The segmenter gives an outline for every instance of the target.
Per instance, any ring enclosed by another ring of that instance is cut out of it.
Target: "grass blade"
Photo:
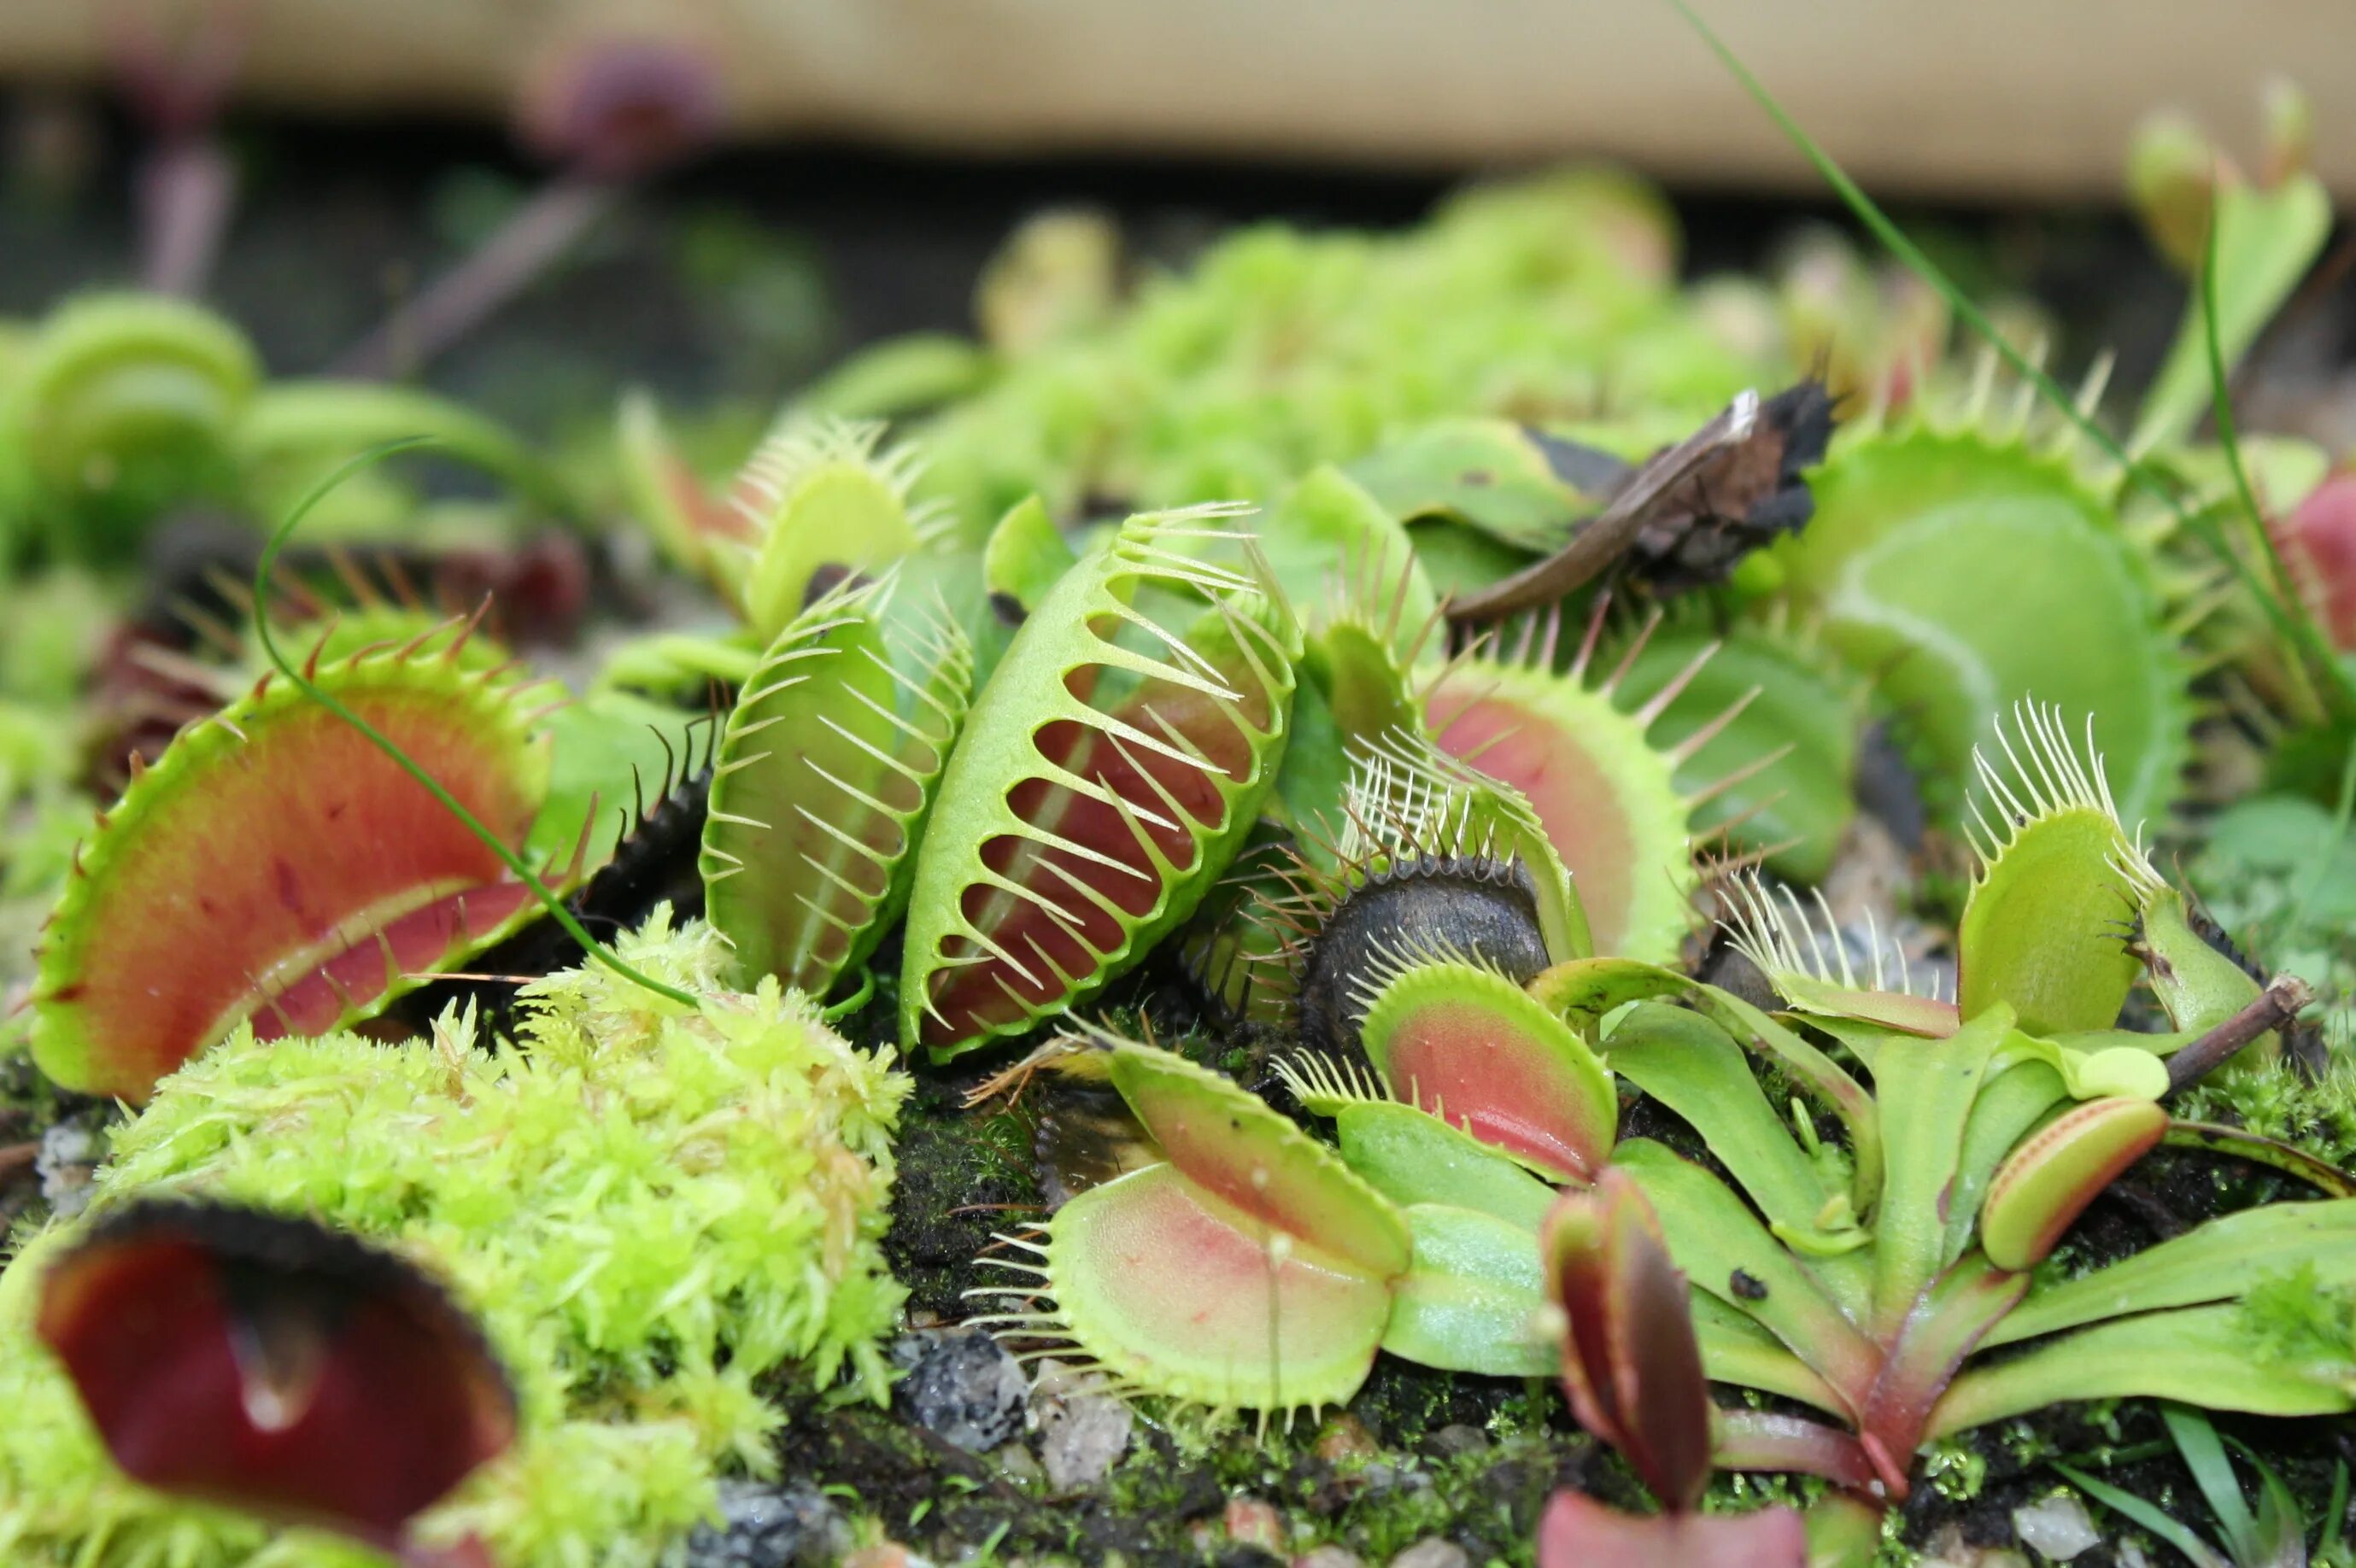
[[[2051,1467],[2082,1492],[2174,1548],[2197,1568],[2233,1568],[2194,1532],[2147,1501],[2102,1481],[2077,1467],[2056,1461]]]

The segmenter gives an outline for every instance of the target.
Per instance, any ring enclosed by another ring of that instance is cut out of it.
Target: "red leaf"
[[[1740,1515],[1664,1514],[1654,1516],[1625,1515],[1573,1491],[1555,1495],[1541,1522],[1537,1554],[1537,1568],[1805,1568],[1807,1541],[1800,1515],[1789,1509],[1774,1508]]]
[[[1549,1218],[1543,1241],[1549,1288],[1564,1311],[1567,1328],[1564,1386],[1581,1424],[1621,1450],[1667,1509],[1689,1509],[1697,1503],[1710,1474],[1710,1402],[1691,1319],[1687,1281],[1674,1266],[1652,1211],[1633,1179],[1609,1168],[1589,1192],[1565,1194]]]

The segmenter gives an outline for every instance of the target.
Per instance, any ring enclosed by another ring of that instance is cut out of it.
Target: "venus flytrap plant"
[[[1604,1063],[1692,1125],[1725,1177],[1645,1139],[1621,1143],[1612,1161],[1646,1189],[1678,1261],[1708,1295],[1769,1337],[1708,1360],[1712,1377],[1814,1404],[1839,1428],[1747,1411],[1723,1413],[1719,1456],[1728,1467],[1806,1469],[1887,1500],[1908,1494],[1913,1452],[1929,1439],[2063,1398],[2158,1393],[2223,1408],[2297,1414],[2350,1408],[2356,1364],[2287,1360],[2239,1316],[2243,1298],[2316,1253],[2328,1281],[2356,1274],[2356,1209],[2342,1202],[2276,1205],[2229,1217],[2074,1280],[2037,1272],[2085,1205],[2171,1130],[2158,1104],[2171,1076],[2154,1047],[2112,1030],[2134,969],[2102,927],[2151,878],[2111,807],[2099,758],[2079,755],[2049,713],[2024,714],[2008,773],[1986,766],[1982,781],[2008,823],[1983,836],[1984,864],[1959,929],[1960,1007],[1857,984],[1754,884],[1737,886],[1737,938],[1794,1008],[1782,1023],[1708,987],[1612,959],[1561,965],[1530,990],[1594,1032]],[[1786,1028],[1821,1030],[1843,1044],[1870,1073],[1875,1176],[1850,1188],[1856,1226],[1837,1248],[1794,1222],[1825,1195],[1825,1172],[1758,1092],[1740,1048],[1769,1049]],[[1683,995],[1687,1009],[1645,996]]]

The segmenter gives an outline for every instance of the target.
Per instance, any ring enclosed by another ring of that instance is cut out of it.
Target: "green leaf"
[[[1741,1199],[1712,1174],[1651,1140],[1636,1139],[1622,1143],[1612,1162],[1638,1181],[1659,1219],[1674,1259],[1699,1292],[1706,1293],[1762,1325],[1841,1396],[1860,1403],[1880,1362],[1880,1353],[1854,1328],[1810,1272],[1764,1228]],[[1733,1282],[1737,1273],[1749,1276],[1751,1286],[1738,1292]]]
[[[1413,1264],[1394,1285],[1391,1315],[1381,1348],[1424,1366],[1496,1376],[1543,1376],[1558,1370],[1560,1348],[1539,1328],[1544,1290],[1537,1235],[1521,1225],[1473,1210],[1425,1203],[1403,1211],[1413,1239]]]
[[[2144,1397],[2176,1400],[2211,1409],[2283,1416],[2340,1413],[2356,1406],[2346,1389],[2267,1360],[2253,1343],[2238,1307],[2196,1306],[2101,1323],[1991,1366],[1971,1368],[1956,1379],[1933,1412],[1927,1437],[1934,1438],[2069,1401]]]
[[[1875,1059],[1875,1090],[1889,1156],[1873,1226],[1875,1240],[1874,1314],[1884,1339],[1894,1335],[1939,1272],[1944,1259],[1946,1217],[1971,1108],[1992,1053],[2013,1024],[2010,1009],[2000,1005],[1975,1017],[1946,1040],[1890,1040]]]
[[[2232,1300],[2268,1275],[2312,1262],[2326,1283],[2356,1282],[2356,1200],[2274,1203],[2208,1221],[2189,1232],[2083,1276],[2035,1290],[1983,1343],[1991,1349],[2126,1314]]]
[[[1774,1062],[1828,1105],[1844,1123],[1853,1159],[1852,1202],[1861,1212],[1880,1196],[1884,1154],[1879,1111],[1873,1099],[1853,1077],[1820,1050],[1746,1001],[1713,986],[1692,987],[1692,1005],[1724,1027],[1738,1042]]]
[[[1344,1164],[1398,1205],[1444,1205],[1482,1212],[1528,1230],[1533,1239],[1555,1199],[1555,1191],[1515,1161],[1415,1106],[1392,1102],[1357,1101],[1342,1106],[1335,1119],[1338,1144]]]
[[[1690,1010],[1656,1002],[1640,1002],[1617,1022],[1604,1042],[1604,1064],[1694,1127],[1717,1159],[1772,1224],[1804,1233],[1816,1231],[1827,1201],[1834,1196],[1761,1089],[1743,1053],[1722,1028]]]
[[[1711,1381],[1753,1389],[1792,1399],[1844,1418],[1849,1412],[1837,1392],[1755,1320],[1706,1291],[1690,1292],[1689,1306],[1707,1374]]]
[[[2109,1096],[2156,1100],[2169,1091],[2168,1071],[2153,1042],[2165,1043],[2169,1036],[2137,1036],[2121,1030],[2092,1030],[2056,1039],[2041,1039],[2016,1030],[2008,1037],[1997,1057],[1999,1065],[2027,1061],[2038,1061],[2057,1072],[2069,1097],[2083,1101]],[[2072,1039],[2091,1041],[2115,1040],[2120,1042],[2083,1050],[2062,1042]]]
[[[2068,1095],[2061,1076],[2042,1061],[2026,1061],[2006,1067],[1998,1055],[1972,1105],[1948,1204],[1943,1262],[1953,1264],[1970,1246],[1976,1231],[1982,1199],[1997,1167],[2026,1133]]]
[[[2052,1467],[2083,1492],[2176,1549],[2196,1568],[2235,1568],[2194,1532],[2157,1506],[2070,1465],[2054,1460]]]
[[[2263,1559],[2256,1542],[2256,1526],[2230,1459],[2213,1424],[2199,1412],[2173,1404],[2162,1404],[2159,1412],[2173,1441],[2215,1518],[2232,1558],[2244,1568],[2254,1568]]]

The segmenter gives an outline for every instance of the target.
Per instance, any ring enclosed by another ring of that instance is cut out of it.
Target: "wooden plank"
[[[1012,154],[1084,149],[1302,158],[1409,168],[1458,168],[1602,153],[1684,183],[1806,188],[1811,177],[1671,10],[1649,0],[243,0],[253,35],[246,80],[251,97],[305,108],[503,115],[524,83],[590,38],[654,35],[691,41],[716,63],[740,133],[752,139],[826,133],[915,147]],[[2016,197],[2114,194],[2131,128],[2153,106],[2179,105],[2247,148],[2262,83],[2276,74],[2297,79],[2316,101],[2319,172],[2344,197],[2356,190],[2356,3],[2313,0],[1720,0],[1708,8],[1730,41],[1837,156],[1880,189],[1924,194]],[[120,11],[185,16],[203,0],[0,0],[0,75],[89,80],[103,62],[99,17]]]

